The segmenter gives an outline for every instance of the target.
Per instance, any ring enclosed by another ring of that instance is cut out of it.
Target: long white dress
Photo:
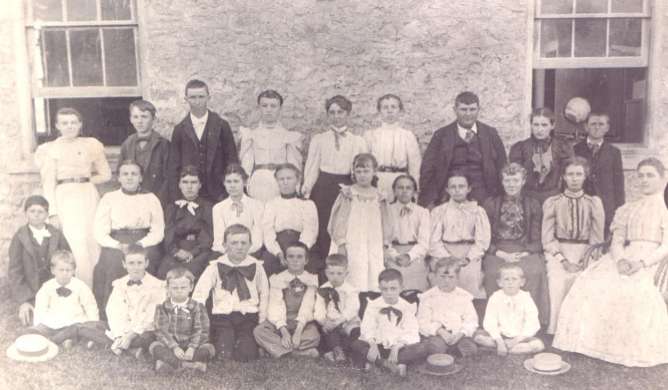
[[[387,205],[381,194],[376,192],[370,194],[362,192],[353,184],[350,197],[339,195],[333,207],[328,230],[332,239],[330,253],[336,253],[340,245],[345,244],[347,252],[349,274],[347,280],[351,285],[359,291],[378,291],[378,275],[384,268],[384,256],[383,249],[385,241],[385,235],[389,229],[383,226],[387,224]]]
[[[64,236],[67,240],[76,261],[76,276],[92,288],[93,269],[98,259],[100,249],[93,236],[93,223],[99,196],[95,184],[101,184],[111,179],[111,171],[104,153],[104,147],[96,138],[78,137],[71,139],[60,138],[39,146],[35,154],[35,161],[40,170],[43,191],[45,197],[49,202],[49,214],[58,216]],[[80,183],[68,183],[58,184],[58,180],[88,178],[90,182]]]
[[[277,182],[274,177],[275,166],[286,162],[294,164],[299,170],[303,170],[302,141],[302,133],[286,130],[282,125],[278,124],[271,129],[261,123],[254,129],[240,127],[241,138],[239,155],[242,167],[250,176],[248,183],[248,193],[251,197],[264,203],[280,195]]]
[[[668,214],[662,194],[645,197],[638,201],[627,203],[616,212],[611,228],[613,239],[610,252],[586,269],[576,280],[562,304],[553,345],[557,348],[580,353],[614,363],[630,366],[645,367],[668,363],[668,312],[661,294],[654,284],[654,276],[658,262],[668,255]],[[622,276],[617,272],[616,261],[622,258],[633,260],[642,260],[648,265],[631,276]]]

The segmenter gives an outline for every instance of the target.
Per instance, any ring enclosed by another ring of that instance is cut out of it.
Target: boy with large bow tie
[[[385,269],[378,276],[381,297],[369,301],[364,313],[361,325],[361,333],[359,339],[352,343],[352,360],[355,367],[364,367],[365,372],[370,370],[373,364],[381,365],[402,376],[406,376],[406,365],[423,360],[426,356],[426,346],[420,343],[419,326],[416,317],[416,307],[399,296],[403,288],[403,280],[400,271],[393,269]]]
[[[255,328],[254,333],[256,341],[271,356],[277,358],[287,354],[315,357],[319,356],[317,348],[321,337],[313,320],[314,307],[318,280],[316,275],[305,271],[305,266],[308,260],[308,247],[299,241],[286,246],[285,253],[287,270],[275,275],[270,278],[270,292],[267,319]]]
[[[31,333],[40,334],[57,344],[61,344],[64,349],[70,349],[77,338],[82,338],[90,343],[94,341],[104,343],[109,342],[104,333],[104,325],[99,320],[99,314],[96,301],[90,288],[82,281],[74,276],[76,265],[74,257],[70,252],[62,250],[54,253],[51,259],[51,273],[55,276],[43,284],[36,294],[34,313],[34,326],[27,329],[25,333]]]
[[[147,255],[147,249],[132,243],[128,248],[122,263],[128,274],[116,280],[112,283],[113,288],[106,306],[106,311],[109,328],[107,334],[113,341],[110,349],[119,356],[124,351],[130,351],[138,359],[144,352],[148,352],[149,345],[155,340],[155,332],[154,315],[156,306],[165,301],[165,283],[146,272],[149,262]]]
[[[358,314],[360,304],[357,290],[345,281],[348,274],[348,262],[345,256],[337,254],[327,256],[325,274],[329,280],[318,289],[315,304],[314,318],[321,326],[325,346],[327,351],[323,356],[328,360],[334,362],[342,362],[346,360],[346,355],[344,351],[350,348],[350,344],[360,336],[360,321]]]
[[[225,228],[224,237],[225,255],[211,262],[201,275],[192,296],[194,300],[204,304],[209,296],[212,295],[212,307],[211,328],[213,341],[220,358],[246,361],[258,359],[258,347],[253,336],[253,329],[265,319],[269,294],[267,277],[261,263],[255,258],[248,254],[251,244],[251,231],[242,224],[235,224]]]

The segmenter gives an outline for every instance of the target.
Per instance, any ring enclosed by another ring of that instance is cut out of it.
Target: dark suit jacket
[[[604,142],[599,150],[595,159],[592,156],[591,151],[587,145],[586,141],[582,141],[574,146],[575,155],[586,158],[589,161],[591,168],[590,176],[585,183],[585,192],[590,195],[595,195],[600,197],[604,207],[606,233],[614,216],[616,209],[625,203],[624,177],[621,153],[619,149],[607,142]]]
[[[27,302],[33,301],[37,292],[41,286],[39,278],[39,252],[35,242],[34,242],[28,225],[24,225],[18,229],[11,241],[9,249],[9,266],[8,275],[11,293],[16,302],[20,304]],[[48,260],[56,250],[70,250],[69,246],[61,231],[47,224],[47,228],[50,234],[48,250],[47,254]]]
[[[215,202],[227,195],[223,186],[223,175],[228,164],[238,162],[238,157],[235,142],[229,124],[216,113],[209,111],[205,134],[207,134],[207,151],[206,172],[199,172],[208,192],[199,194],[203,197]],[[180,170],[183,166],[190,165],[199,166],[199,156],[198,149],[199,141],[195,133],[189,113],[180,123],[175,126],[172,136],[168,164],[168,176],[170,201],[181,199],[181,194],[178,186]]]
[[[424,155],[420,172],[420,185],[419,204],[425,207],[431,204],[436,205],[443,201],[446,191],[449,166],[452,159],[457,135],[457,121],[435,131]],[[506,163],[506,154],[505,149],[496,129],[481,122],[476,122],[483,161],[483,175],[489,196],[501,195],[502,191],[499,172]]]
[[[525,236],[523,242],[527,251],[531,253],[542,253],[542,244],[541,240],[542,228],[542,206],[538,200],[528,196],[522,195],[522,206],[524,214],[524,224]],[[487,199],[484,203],[484,207],[489,219],[492,236],[489,253],[494,254],[496,251],[496,244],[499,238],[497,237],[502,205],[504,196],[500,195]]]
[[[210,250],[213,240],[212,208],[213,206],[211,202],[205,199],[197,199],[196,203],[200,206],[195,209],[195,215],[190,214],[186,207],[180,208],[173,202],[168,205],[165,210],[165,235],[163,243],[168,254],[173,255],[180,249],[188,249],[195,256]],[[196,239],[191,248],[180,248],[179,243],[183,236],[194,233]]]
[[[169,151],[170,148],[169,141],[153,130],[148,139],[146,147],[149,151],[150,156],[148,166],[142,167],[143,171],[141,187],[145,190],[154,193],[161,201],[164,207],[167,200],[167,170]],[[125,140],[121,146],[121,161],[128,159],[137,161],[136,154],[138,140],[137,133],[131,135]]]

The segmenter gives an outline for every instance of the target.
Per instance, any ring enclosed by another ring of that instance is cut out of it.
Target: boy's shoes
[[[291,353],[296,356],[301,356],[305,357],[318,358],[319,354],[316,348],[308,348],[310,349],[302,350],[295,350]]]
[[[400,377],[406,377],[407,371],[407,366],[404,364],[397,364],[397,372]]]
[[[207,364],[203,362],[197,362],[183,361],[181,364],[183,368],[187,368],[197,370],[204,373],[207,369]]]
[[[325,359],[326,360],[332,363],[335,363],[336,361],[335,356],[333,351],[331,351],[324,353],[323,356]]]
[[[393,373],[398,375],[402,377],[406,377],[406,365],[404,364],[398,364],[392,363],[387,360],[383,360],[382,365],[386,368]]]
[[[130,352],[137,360],[141,359],[141,358],[143,354],[143,349],[141,348],[132,348],[134,349],[129,349],[128,352]]]
[[[375,365],[367,361],[367,362],[364,363],[363,371],[368,373],[372,371]]]
[[[472,339],[468,338],[462,338],[457,344],[457,349],[462,357],[466,357],[475,355],[478,351],[478,347]]]
[[[62,346],[65,351],[69,350],[73,348],[74,343],[72,339],[67,339],[62,342]]]
[[[166,363],[161,360],[156,360],[155,365],[155,371],[161,373],[165,373],[171,371],[170,366]]]
[[[112,347],[111,350],[115,355],[120,356],[122,354],[123,350],[119,348],[116,348]]]
[[[341,347],[335,347],[333,350],[334,358],[337,363],[340,362],[345,362],[347,359],[345,353]]]

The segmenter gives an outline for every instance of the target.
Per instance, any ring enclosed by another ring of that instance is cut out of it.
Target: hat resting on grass
[[[6,353],[9,358],[15,361],[24,362],[43,362],[51,359],[57,355],[59,350],[58,346],[43,336],[34,334],[25,335],[19,336],[11,346],[7,349]]]
[[[560,355],[552,353],[538,353],[534,357],[524,361],[524,367],[529,371],[537,374],[546,375],[558,375],[566,372],[570,370],[571,366],[570,364],[562,360]]]
[[[433,354],[428,356],[425,362],[417,368],[418,372],[429,375],[440,376],[445,376],[454,374],[462,370],[463,366],[454,362],[454,358],[450,355],[446,354]]]

